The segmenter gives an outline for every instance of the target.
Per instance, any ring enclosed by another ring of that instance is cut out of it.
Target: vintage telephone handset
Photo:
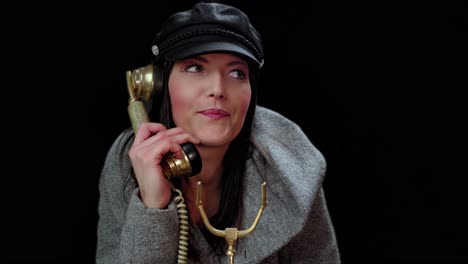
[[[150,122],[146,110],[146,108],[141,99],[148,101],[151,100],[154,89],[154,68],[151,64],[144,67],[139,68],[135,70],[126,72],[128,92],[130,96],[128,108],[128,111],[135,134],[143,122]],[[183,159],[176,159],[172,153],[166,155],[161,165],[163,169],[164,174],[167,178],[176,177],[188,177],[200,173],[201,169],[201,158],[195,146],[191,143],[186,143],[181,145],[183,150]]]
[[[154,68],[151,64],[134,70],[126,72],[127,85],[130,98],[128,106],[128,111],[134,132],[135,134],[143,122],[149,122],[149,118],[147,114],[145,106],[141,99],[149,101],[153,95],[154,87]],[[183,150],[183,159],[178,159],[171,153],[167,153],[161,163],[165,177],[169,179],[172,177],[189,177],[200,173],[202,165],[200,156],[195,146],[191,143],[186,143],[181,145]],[[189,229],[188,214],[182,193],[171,184],[171,188],[178,194],[174,199],[177,205],[180,226],[179,237],[178,263],[187,263],[188,255],[188,233]]]

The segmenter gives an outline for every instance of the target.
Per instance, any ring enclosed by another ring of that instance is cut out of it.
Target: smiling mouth
[[[231,115],[227,112],[221,109],[208,109],[206,110],[200,111],[199,113],[210,118],[217,119],[227,117]]]

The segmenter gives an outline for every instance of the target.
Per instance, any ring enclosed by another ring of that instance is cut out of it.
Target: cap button
[[[153,45],[151,49],[153,54],[156,56],[159,54],[159,49],[157,45]]]
[[[260,63],[259,68],[262,68],[264,65],[264,59],[262,59],[262,61]]]

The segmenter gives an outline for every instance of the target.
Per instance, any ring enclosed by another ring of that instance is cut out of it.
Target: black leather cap
[[[169,17],[163,25],[162,30],[158,33],[153,41],[152,50],[154,64],[159,63],[163,58],[167,60],[176,60],[203,54],[217,52],[227,52],[236,54],[251,60],[261,68],[264,62],[262,42],[259,34],[255,28],[250,24],[250,20],[245,13],[234,7],[218,3],[197,3],[192,9],[185,11],[176,13]]]

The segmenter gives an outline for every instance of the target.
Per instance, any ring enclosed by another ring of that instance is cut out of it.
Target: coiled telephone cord
[[[189,230],[189,218],[187,209],[184,199],[180,190],[175,188],[171,183],[171,189],[179,195],[175,196],[174,200],[176,204],[177,210],[179,217],[179,234],[178,257],[177,264],[183,264],[188,263],[188,252]]]

